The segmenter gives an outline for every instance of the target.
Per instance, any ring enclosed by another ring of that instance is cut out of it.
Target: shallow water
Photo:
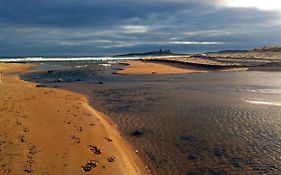
[[[24,75],[22,79],[31,80],[51,86],[56,86],[87,94],[93,107],[107,114],[116,124],[124,137],[135,146],[138,152],[153,174],[162,175],[216,174],[281,174],[281,76],[280,72],[231,72],[176,75],[161,75],[129,76],[111,74],[122,66],[114,63],[109,66],[101,62],[80,62],[60,63],[45,63],[38,69],[47,70],[57,70],[53,72],[43,72]],[[137,136],[130,135],[135,129],[144,133]],[[57,83],[56,79],[62,79],[65,83]]]

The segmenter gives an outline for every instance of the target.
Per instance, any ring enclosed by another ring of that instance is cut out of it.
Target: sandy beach
[[[131,146],[123,140],[119,133],[105,115],[97,111],[89,106],[87,97],[80,94],[64,90],[42,87],[35,84],[23,81],[18,78],[18,74],[25,72],[33,66],[26,64],[0,64],[0,71],[4,72],[1,79],[0,86],[0,159],[1,166],[0,174],[45,174],[43,175],[81,174],[126,175],[138,175],[147,174],[147,171]]]
[[[202,73],[207,71],[202,70],[198,70],[186,68],[185,69],[167,65],[155,63],[140,61],[128,61],[123,64],[129,64],[127,65],[129,66],[124,69],[117,72],[119,74],[161,74],[177,74],[196,73]]]

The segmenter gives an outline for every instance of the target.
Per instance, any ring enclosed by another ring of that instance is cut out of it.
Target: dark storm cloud
[[[198,1],[192,0],[177,0],[173,1],[145,0],[141,1],[125,0],[109,0],[105,1],[91,0],[28,0],[24,1],[20,0],[0,0],[0,55],[71,55],[107,54],[138,51],[144,51],[162,48],[169,48],[176,51],[183,52],[194,52],[227,49],[242,49],[255,47],[260,45],[277,44],[281,41],[281,32],[280,13],[272,11],[261,11],[256,9],[236,8],[228,8],[216,6],[213,1],[203,0]]]

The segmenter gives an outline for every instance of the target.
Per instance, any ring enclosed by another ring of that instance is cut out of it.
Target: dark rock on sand
[[[105,140],[109,141],[107,142],[112,142],[113,140],[107,137],[105,137]]]
[[[139,137],[143,135],[144,133],[144,132],[140,130],[136,130],[132,132],[131,133],[130,135],[132,136]]]
[[[39,84],[35,86],[39,88],[45,87],[47,86],[40,84]]]

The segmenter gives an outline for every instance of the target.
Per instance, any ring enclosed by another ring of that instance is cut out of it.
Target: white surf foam
[[[101,66],[107,67],[111,67],[111,64],[98,64]]]
[[[140,57],[20,57],[18,58],[0,58],[0,62],[42,62],[59,61],[96,61],[103,60],[101,61],[108,60],[121,60],[136,59],[140,59]]]
[[[281,106],[281,103],[279,102],[275,102],[262,99],[243,99],[245,102],[253,104],[262,105],[268,105],[277,106]]]

